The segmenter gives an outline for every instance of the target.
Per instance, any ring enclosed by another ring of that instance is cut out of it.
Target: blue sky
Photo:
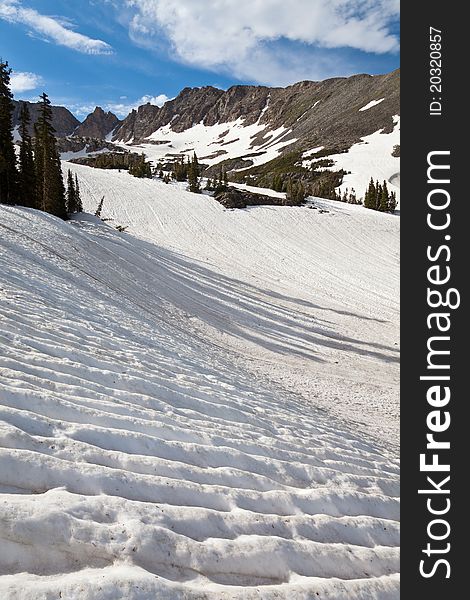
[[[209,85],[225,88],[242,83],[273,85],[285,85],[306,79],[317,80],[363,72],[374,74],[387,72],[399,67],[399,0],[0,0],[0,55],[13,69],[12,87],[16,98],[35,100],[39,93],[46,90],[54,104],[66,105],[81,119],[97,104],[123,117],[134,107],[147,101],[160,105],[168,98],[174,97],[183,87]]]

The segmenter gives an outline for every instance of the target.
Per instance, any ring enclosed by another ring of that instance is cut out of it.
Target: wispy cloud
[[[162,39],[167,39],[173,56],[184,63],[265,83],[282,84],[304,78],[317,78],[325,75],[335,67],[332,49],[347,49],[377,54],[398,52],[399,42],[393,28],[397,25],[399,14],[399,0],[297,0],[290,2],[283,0],[171,0],[121,0],[121,4],[133,10],[129,23],[129,32],[132,39],[143,46],[161,48]]]
[[[33,33],[42,36],[47,40],[85,54],[111,54],[113,51],[112,47],[104,41],[91,38],[85,35],[72,30],[69,22],[61,18],[43,15],[34,9],[23,6],[19,0],[0,0],[0,18],[9,22],[26,25]]]
[[[14,94],[34,90],[44,83],[42,77],[34,73],[26,72],[12,72],[10,80],[11,90]]]

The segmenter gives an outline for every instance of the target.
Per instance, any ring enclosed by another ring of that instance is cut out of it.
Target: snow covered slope
[[[263,164],[279,156],[282,150],[298,140],[290,135],[291,131],[287,128],[282,127],[272,130],[266,124],[262,125],[258,122],[247,126],[242,118],[237,121],[212,125],[197,124],[181,132],[172,131],[170,124],[162,127],[150,135],[147,142],[124,144],[118,144],[127,149],[144,152],[148,158],[156,164],[160,159],[171,159],[181,155],[190,157],[195,151],[202,163],[211,166],[225,160],[245,157],[250,166]]]
[[[400,144],[400,118],[397,114],[394,118],[394,127],[392,133],[384,133],[380,130],[363,138],[361,142],[353,145],[347,152],[321,157],[333,160],[335,170],[343,169],[347,173],[343,179],[342,185],[337,188],[341,193],[347,190],[355,189],[358,198],[363,198],[371,177],[376,181],[383,182],[384,180],[388,182],[389,191],[395,191],[398,202],[400,198],[400,158],[392,155],[395,146]],[[305,159],[302,164],[309,167],[315,160],[308,160],[308,156],[319,150],[315,147],[312,151],[304,153]]]
[[[397,218],[354,207],[317,203],[329,212],[304,208],[259,208],[243,211],[226,211],[210,198],[187,193],[174,186],[74,165],[89,211],[105,193],[104,213],[139,237],[119,232],[90,216],[68,223],[29,209],[0,207],[0,351],[1,437],[0,598],[169,599],[398,599],[398,468],[394,444],[371,442],[350,419],[365,409],[377,415],[362,425],[368,432],[390,437],[394,430],[396,379],[397,279]]]

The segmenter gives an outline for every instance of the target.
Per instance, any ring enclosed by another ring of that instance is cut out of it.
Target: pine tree
[[[37,198],[38,208],[63,219],[67,219],[66,201],[64,184],[62,175],[60,159],[56,144],[55,131],[52,125],[52,112],[48,95],[44,93],[40,96],[39,117],[35,127],[35,170],[37,189]]]
[[[66,193],[67,201],[67,210],[68,214],[76,212],[76,195],[74,181],[72,173],[70,168],[67,173],[67,189]]]
[[[387,212],[389,209],[389,195],[386,181],[384,181],[382,186],[381,187],[381,191],[379,201],[379,205],[378,210],[382,212]]]
[[[194,153],[191,161],[188,165],[188,173],[189,191],[196,193],[201,193],[201,190],[199,180],[199,175],[200,169],[196,153]]]
[[[83,212],[83,208],[80,190],[78,180],[77,174],[75,174],[75,182],[74,180],[75,186],[75,194],[76,212]]]
[[[21,138],[19,158],[19,170],[18,191],[19,203],[24,206],[35,208],[37,207],[36,196],[36,183],[32,143],[31,137],[29,133],[30,118],[30,114],[26,103],[22,103],[20,114],[20,122],[19,131]]]
[[[389,204],[388,208],[389,212],[394,212],[396,209],[397,205],[396,194],[395,192],[391,192],[389,200]]]
[[[96,217],[101,218],[101,214],[105,197],[103,196],[100,201],[96,211],[95,214]]]
[[[371,209],[375,209],[376,205],[376,201],[377,191],[372,177],[371,177],[369,185],[364,198],[364,207]]]
[[[376,189],[375,206],[375,210],[380,210],[380,206],[382,195],[382,193],[383,189],[381,183],[380,185],[378,179],[376,182]]]
[[[181,156],[180,160],[175,162],[174,164],[172,176],[175,180],[180,182],[188,180],[188,165],[184,163],[184,158],[185,157]]]
[[[138,156],[130,162],[128,172],[132,175],[139,178],[152,178],[152,173],[151,164],[146,161],[144,152],[139,156]]]
[[[17,200],[17,192],[18,174],[16,166],[16,156],[14,148],[13,139],[12,117],[13,107],[12,100],[13,96],[10,89],[10,76],[11,70],[8,66],[8,62],[4,62],[0,58],[0,203],[7,204],[14,204]]]
[[[350,191],[348,202],[352,204],[360,204],[360,203],[357,199],[355,189],[353,188],[351,188],[351,193]]]

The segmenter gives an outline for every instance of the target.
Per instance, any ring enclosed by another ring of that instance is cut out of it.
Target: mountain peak
[[[99,106],[96,106],[93,112],[89,114],[81,124],[75,130],[74,135],[85,137],[92,137],[104,139],[108,134],[116,128],[120,121],[116,115],[110,111],[106,112]]]

